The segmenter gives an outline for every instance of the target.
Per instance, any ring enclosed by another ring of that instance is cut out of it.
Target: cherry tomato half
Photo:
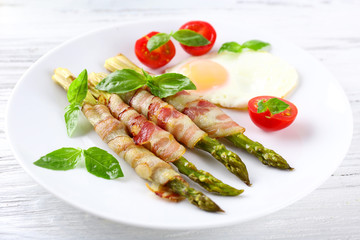
[[[260,113],[257,112],[258,108],[258,103],[261,99],[265,102],[270,99],[275,97],[267,96],[259,96],[251,99],[248,103],[248,111],[251,119],[255,125],[264,130],[269,131],[274,131],[282,129],[290,125],[295,119],[297,115],[298,111],[294,104],[282,98],[278,98],[290,106],[284,111],[280,113],[274,114],[272,115],[268,109],[264,112]]]
[[[203,46],[194,47],[192,46],[188,46],[181,44],[181,47],[188,53],[195,56],[199,56],[204,54],[210,51],[214,44],[216,40],[216,32],[212,26],[208,23],[203,21],[189,21],[179,28],[182,29],[188,29],[196,32],[202,35],[211,42],[210,44]]]
[[[151,52],[147,49],[147,43],[150,38],[154,35],[160,32],[155,32],[151,32],[145,36],[137,40],[135,44],[135,53],[138,59],[145,65],[151,68],[158,68],[163,66],[167,64],[174,57],[176,52],[175,47],[172,41],[170,39],[167,43]]]

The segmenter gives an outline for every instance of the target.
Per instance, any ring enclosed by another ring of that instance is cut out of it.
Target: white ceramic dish
[[[338,83],[322,64],[301,49],[283,40],[259,31],[255,33],[239,26],[236,32],[231,30],[226,22],[210,20],[219,35],[214,50],[227,41],[236,41],[241,42],[252,39],[260,39],[272,43],[271,52],[285,59],[296,67],[300,75],[300,84],[289,99],[297,105],[299,113],[293,125],[282,131],[266,133],[254,126],[245,112],[226,110],[234,119],[245,127],[247,136],[282,154],[295,169],[294,171],[282,171],[264,166],[254,157],[227,144],[232,149],[240,155],[247,166],[253,186],[247,187],[219,163],[200,151],[188,151],[184,157],[193,162],[201,169],[207,170],[228,184],[246,190],[240,197],[224,197],[207,194],[227,212],[218,214],[200,211],[186,201],[179,203],[171,203],[157,197],[146,188],[145,184],[122,159],[118,158],[126,177],[111,181],[98,178],[88,173],[84,167],[68,171],[55,171],[39,168],[32,163],[52,150],[67,146],[87,148],[93,146],[98,146],[111,152],[92,129],[91,125],[83,118],[80,125],[73,138],[67,138],[63,116],[67,101],[65,91],[50,80],[55,67],[66,67],[76,74],[85,68],[89,71],[105,71],[103,64],[106,59],[122,52],[137,63],[133,50],[134,41],[146,33],[154,30],[169,32],[176,29],[189,19],[171,20],[167,19],[125,24],[95,31],[64,43],[41,58],[25,73],[15,88],[8,105],[6,127],[9,140],[16,158],[28,173],[40,184],[55,195],[76,207],[99,216],[119,222],[137,226],[166,229],[188,229],[217,227],[241,222],[256,218],[283,208],[305,196],[320,185],[333,173],[344,157],[351,141],[353,124],[350,106],[344,93]],[[175,64],[188,56],[177,46],[178,53],[170,65]]]

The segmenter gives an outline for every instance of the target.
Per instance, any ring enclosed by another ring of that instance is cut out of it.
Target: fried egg
[[[241,53],[222,52],[221,54],[213,53],[197,57],[191,57],[173,67],[166,70],[166,72],[173,72],[182,74],[190,78],[198,89],[192,91],[205,99],[213,103],[224,107],[245,109],[249,100],[254,97],[262,95],[268,95],[278,97],[284,97],[295,88],[298,82],[298,75],[296,69],[280,58],[268,52],[260,51],[246,51]]]

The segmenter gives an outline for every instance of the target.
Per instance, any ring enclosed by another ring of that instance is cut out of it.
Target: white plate
[[[271,52],[285,59],[296,67],[300,75],[300,84],[289,99],[298,106],[299,114],[293,125],[282,131],[266,133],[254,126],[245,112],[226,110],[230,115],[247,129],[246,135],[281,153],[295,169],[294,171],[283,171],[264,166],[254,157],[240,150],[227,145],[241,156],[247,166],[253,186],[248,187],[207,154],[199,151],[188,151],[184,157],[196,164],[200,169],[208,170],[225,182],[238,188],[244,188],[245,192],[239,197],[224,197],[207,194],[227,212],[217,214],[201,211],[187,202],[173,203],[160,199],[148,190],[144,183],[122,159],[118,158],[126,177],[115,180],[105,180],[89,174],[83,166],[71,171],[54,171],[36,167],[33,162],[50,151],[67,146],[87,148],[95,145],[112,152],[99,138],[84,118],[74,137],[67,138],[63,116],[67,102],[66,95],[62,88],[52,82],[51,76],[55,67],[67,67],[76,75],[85,68],[89,71],[105,71],[103,64],[106,59],[122,52],[137,63],[133,51],[134,41],[146,33],[156,30],[169,33],[190,19],[182,19],[172,20],[166,19],[151,21],[130,23],[95,31],[64,43],[41,58],[27,71],[18,83],[9,102],[7,114],[7,132],[14,154],[22,166],[36,181],[58,197],[79,208],[96,215],[119,222],[143,227],[167,229],[191,229],[223,226],[253,219],[283,208],[305,196],[326,180],[335,170],[345,155],[351,140],[353,123],[350,107],[346,97],[339,84],[327,70],[319,62],[299,48],[287,42],[260,31],[255,33],[239,25],[236,31],[225,22],[210,20],[218,34],[216,49],[225,41],[235,41],[242,42],[252,39],[260,39],[272,43]],[[172,63],[176,63],[188,56],[177,46],[178,53]]]

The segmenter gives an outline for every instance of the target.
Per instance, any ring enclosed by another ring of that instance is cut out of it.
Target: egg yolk
[[[196,85],[197,89],[196,91],[200,92],[209,90],[215,87],[220,86],[226,83],[228,76],[227,70],[221,65],[213,61],[209,60],[197,60],[186,64],[183,68],[184,74],[190,78],[192,82]]]

